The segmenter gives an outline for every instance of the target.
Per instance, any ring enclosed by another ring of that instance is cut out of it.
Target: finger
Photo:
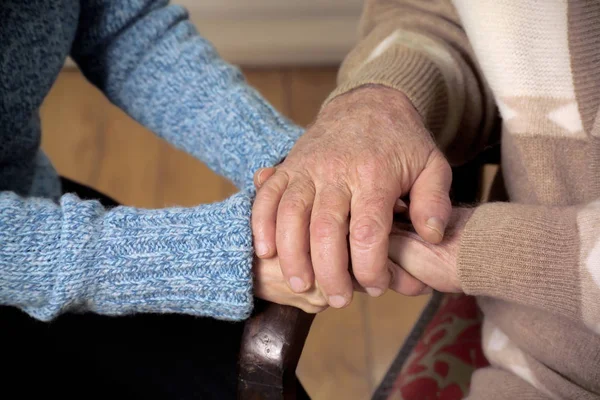
[[[445,287],[450,278],[445,274],[441,268],[438,268],[440,261],[436,256],[436,252],[430,248],[432,245],[425,242],[416,234],[404,232],[390,236],[389,258],[398,265],[405,271],[422,282],[439,290],[441,287]]]
[[[273,257],[276,253],[276,224],[277,212],[280,200],[288,184],[288,178],[287,174],[278,171],[268,180],[258,192],[252,210],[252,228],[256,255],[260,258],[268,258]]]
[[[341,189],[332,187],[326,187],[317,192],[310,224],[310,242],[312,262],[316,279],[321,289],[326,296],[330,305],[335,308],[340,308],[349,304],[352,298],[352,283],[348,267],[348,247],[347,243],[348,225],[348,218],[350,203],[350,193]]]
[[[302,294],[303,297],[304,295],[312,306],[319,307],[325,309],[329,307],[328,302],[320,287],[316,281],[312,288],[306,293]]]
[[[431,157],[426,167],[417,178],[410,191],[410,206],[409,208],[410,218],[418,234],[425,240],[431,243],[438,243],[442,241],[447,224],[451,214],[452,209],[449,195],[452,179],[452,170],[442,154],[436,149]]]
[[[304,177],[290,183],[281,199],[277,213],[276,234],[276,244],[282,272],[287,283],[294,292],[299,293],[306,291],[311,287],[314,281],[313,267],[310,258],[309,226],[315,193],[313,183]]]
[[[379,296],[389,287],[390,274],[386,266],[388,250],[389,235],[393,219],[393,206],[398,196],[390,193],[384,193],[374,188],[366,188],[358,192],[352,197],[350,228],[350,241],[353,270],[354,275],[359,284],[364,287],[368,294],[372,296]]]
[[[390,283],[390,289],[406,296],[416,296],[429,293],[433,290],[428,286],[413,276],[408,272],[389,259],[388,264],[392,277]]]
[[[262,168],[256,171],[253,178],[256,189],[260,189],[264,183],[265,182],[275,173],[276,169],[273,167],[270,167],[266,168]]]
[[[356,292],[367,293],[365,289],[360,285],[354,276],[353,271],[351,259],[349,259],[349,266],[348,266],[354,291]]]
[[[353,286],[353,290],[356,292],[366,293],[366,291],[353,277],[352,282]]]

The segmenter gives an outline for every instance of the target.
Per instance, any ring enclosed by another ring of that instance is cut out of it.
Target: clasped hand
[[[377,85],[368,85],[339,96],[324,107],[314,123],[298,141],[286,159],[278,166],[257,171],[255,180],[258,190],[253,209],[252,224],[257,261],[255,267],[255,291],[257,296],[279,303],[293,305],[310,312],[317,312],[329,306],[340,308],[350,304],[354,290],[363,290],[372,296],[379,296],[389,288],[407,295],[423,294],[429,287],[446,291],[461,291],[456,273],[456,259],[461,229],[470,214],[470,209],[452,209],[449,197],[452,170],[407,97],[397,90]],[[401,224],[393,227],[394,212],[407,212],[413,231]],[[452,221],[452,234],[445,234],[448,223]],[[409,197],[408,207],[399,199]]]

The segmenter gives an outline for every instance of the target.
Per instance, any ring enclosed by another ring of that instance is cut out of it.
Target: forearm
[[[600,330],[600,254],[596,245],[600,237],[600,208],[597,202],[587,205],[564,207],[529,206],[510,203],[492,203],[480,206],[470,219],[462,236],[458,260],[458,272],[464,291],[468,294],[493,297],[543,309],[582,321],[593,329]]]
[[[172,144],[206,163],[214,170],[230,179],[240,188],[252,188],[252,176],[256,169],[276,164],[286,155],[302,131],[279,114],[253,89],[248,86],[239,70],[223,61],[211,44],[198,35],[185,10],[178,6],[167,6],[168,1],[134,0],[124,6],[120,1],[90,1],[82,8],[80,28],[71,53],[88,79],[102,90],[110,100],[135,119]]]
[[[49,320],[66,311],[88,311],[110,315],[118,315],[142,312],[191,314],[232,320],[243,319],[249,315],[252,307],[252,287],[251,270],[253,251],[249,218],[251,199],[242,193],[223,202],[186,209],[180,208],[149,210],[122,207],[106,210],[96,201],[82,201],[72,195],[63,196],[59,205],[44,199],[25,199],[9,192],[1,192],[0,200],[0,303],[20,308],[38,319]]]

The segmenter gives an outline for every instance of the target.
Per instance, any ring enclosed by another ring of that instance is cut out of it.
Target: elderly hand
[[[447,232],[442,242],[438,244],[432,244],[425,241],[415,233],[410,231],[410,227],[405,224],[395,224],[390,238],[389,255],[390,259],[413,277],[424,284],[436,290],[444,292],[462,292],[461,284],[457,272],[457,263],[460,240],[465,226],[474,210],[465,208],[455,208],[452,213],[452,217],[449,224]],[[397,285],[391,284],[392,289],[405,294],[406,290],[399,285],[400,280]],[[398,270],[399,274],[404,272]]]
[[[353,283],[348,269],[350,253],[355,279],[372,296],[381,295],[389,286],[391,277],[387,258],[388,240],[392,225],[394,206],[400,197],[410,193],[410,217],[419,235],[428,242],[440,243],[452,208],[448,195],[451,182],[451,169],[423,124],[421,118],[406,96],[397,90],[377,85],[367,85],[335,98],[321,112],[315,122],[299,140],[283,163],[274,169],[258,170],[254,181],[260,186],[254,206],[252,223],[257,256],[267,259],[277,254],[286,280],[293,291],[299,293],[312,289],[315,278],[331,306],[338,308],[346,306],[351,301]]]

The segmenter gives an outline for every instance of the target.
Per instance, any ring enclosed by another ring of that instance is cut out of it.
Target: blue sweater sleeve
[[[90,0],[81,3],[79,27],[71,54],[87,78],[105,93],[110,100],[139,122],[172,144],[204,162],[212,169],[230,179],[240,188],[251,188],[253,173],[259,168],[276,164],[287,154],[302,131],[277,113],[255,90],[248,86],[239,70],[224,62],[210,44],[198,35],[184,8],[177,6],[168,6],[167,0],[133,0],[125,2],[113,0]]]
[[[119,315],[137,312],[183,313],[229,320],[239,320],[248,317],[252,308],[252,269],[253,250],[249,218],[251,199],[244,191],[223,202],[191,208],[149,210],[121,207],[105,210],[97,201],[83,201],[72,195],[63,195],[59,205],[47,199],[22,198],[11,192],[0,192],[0,304],[17,306],[38,319],[49,320],[66,311],[89,311],[110,315]]]

